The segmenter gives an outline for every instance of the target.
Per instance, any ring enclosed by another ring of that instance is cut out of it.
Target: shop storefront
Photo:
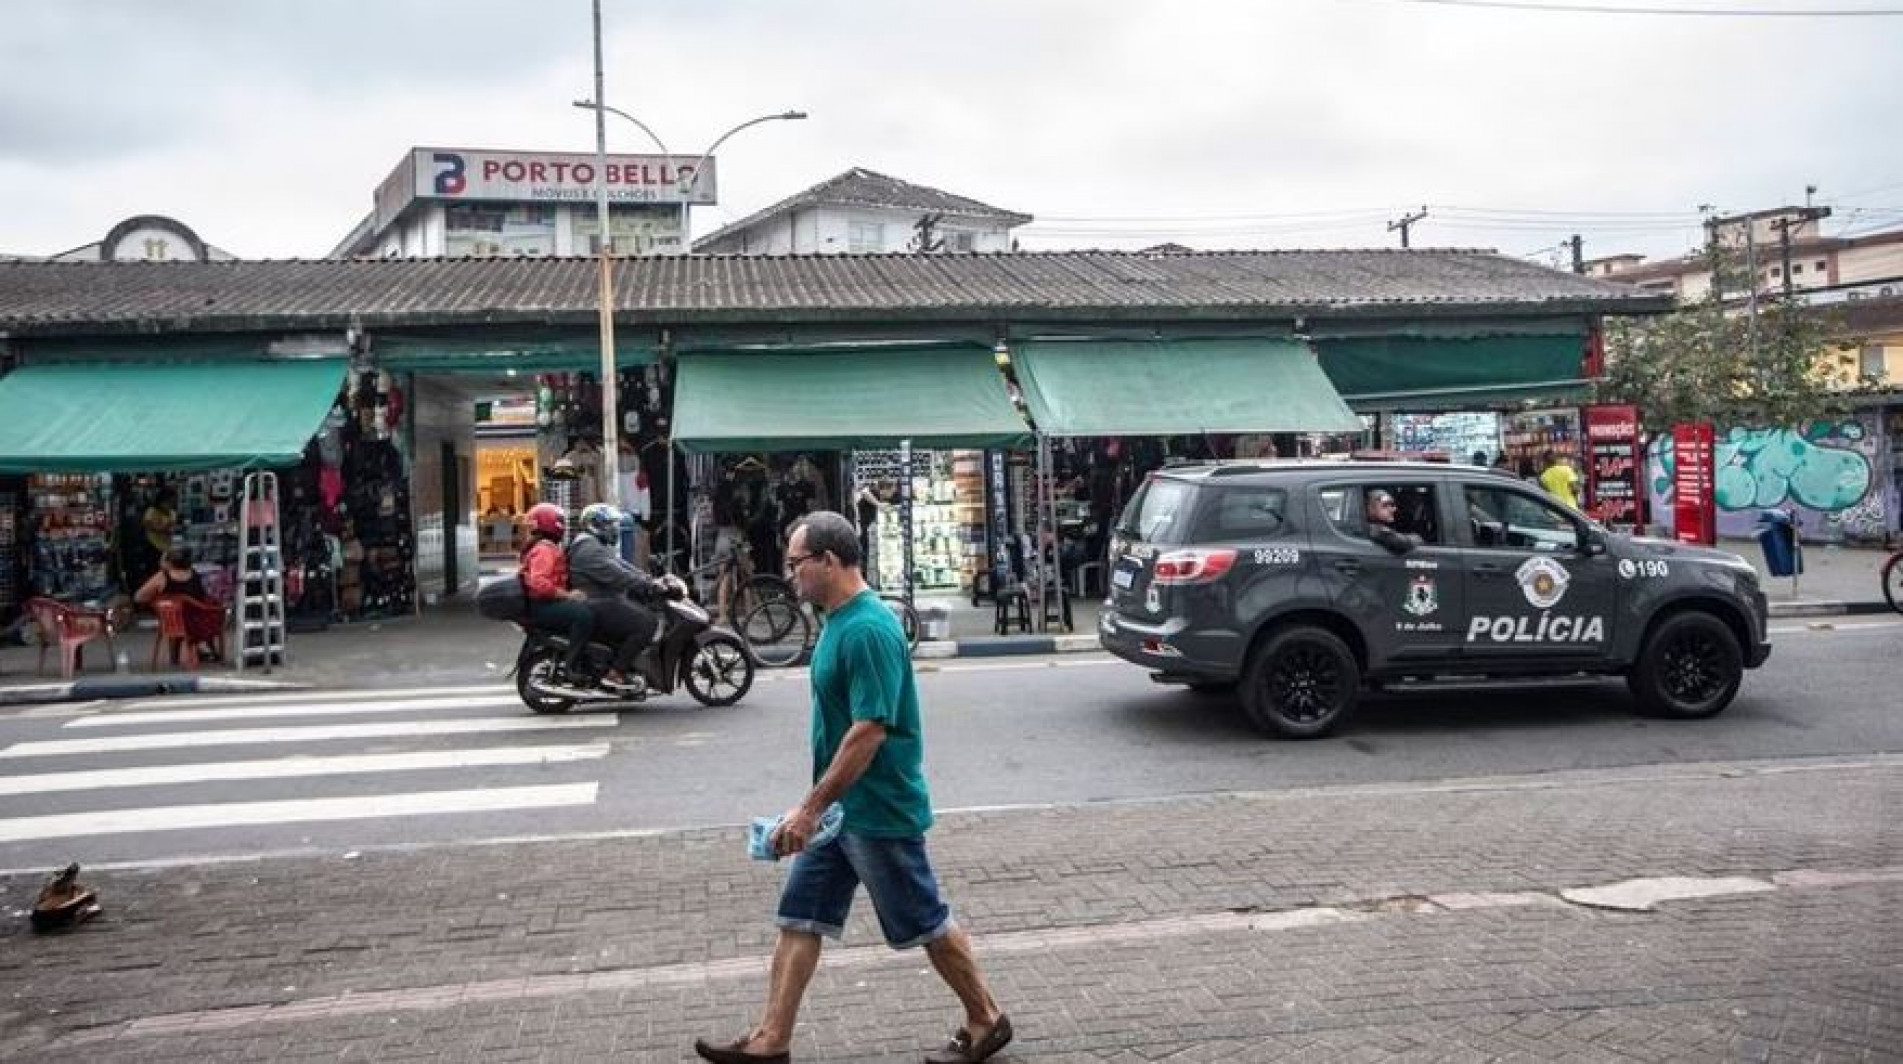
[[[840,509],[862,522],[870,554],[869,576],[893,592],[968,589],[987,552],[983,448],[1024,449],[1030,439],[989,350],[977,347],[894,346],[800,351],[682,353],[678,359],[675,441],[703,457],[691,465],[694,557],[710,560],[722,533],[749,512],[746,500],[771,499],[768,536],[758,523],[745,528],[757,567],[780,557],[787,526],[808,509]]]
[[[24,367],[0,379],[0,472],[12,475],[8,571],[22,576],[13,605],[36,593],[94,606],[125,602],[154,571],[168,548],[187,548],[208,593],[229,605],[240,573],[242,479],[249,470],[276,470],[289,616],[321,623],[335,616],[405,613],[414,607],[405,476],[397,439],[404,399],[394,382],[374,373],[348,373],[342,358],[169,364],[57,361]]]

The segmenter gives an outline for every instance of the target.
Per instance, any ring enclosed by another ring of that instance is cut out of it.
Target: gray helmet
[[[611,546],[618,545],[622,521],[622,516],[619,510],[612,506],[604,503],[596,503],[585,507],[579,516],[578,522],[582,531],[592,535],[603,543]]]

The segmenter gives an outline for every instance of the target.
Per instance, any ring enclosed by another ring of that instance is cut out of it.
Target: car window
[[[1352,489],[1345,487],[1323,487],[1318,494],[1325,517],[1339,530],[1346,534],[1358,535],[1360,531],[1359,505]]]
[[[1219,490],[1201,509],[1196,528],[1195,542],[1266,538],[1279,534],[1287,524],[1287,494],[1283,489],[1258,487],[1237,487]]]
[[[1387,487],[1397,500],[1397,511],[1393,526],[1396,531],[1420,537],[1424,544],[1440,544],[1443,540],[1434,486],[1422,484],[1397,484]]]
[[[1467,486],[1464,490],[1473,544],[1477,547],[1551,552],[1577,549],[1580,526],[1573,517],[1557,506],[1530,494],[1501,487]]]
[[[1386,483],[1377,482],[1340,486],[1327,486],[1319,489],[1318,496],[1327,519],[1344,535],[1367,539],[1367,497],[1375,491],[1385,491],[1396,500],[1395,516],[1391,526],[1395,531],[1419,536],[1424,544],[1432,545],[1447,542],[1440,524],[1435,485],[1401,482]]]
[[[1182,542],[1195,496],[1195,487],[1178,480],[1157,478],[1146,481],[1126,507],[1119,521],[1117,531],[1123,537],[1159,544],[1173,544]]]

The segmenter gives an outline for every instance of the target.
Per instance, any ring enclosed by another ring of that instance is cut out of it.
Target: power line
[[[1646,7],[1559,2],[1538,4],[1529,0],[1386,0],[1391,3],[1400,3],[1538,12],[1627,16],[1711,17],[1736,18],[1843,18],[1903,16],[1903,8],[1793,9]]]

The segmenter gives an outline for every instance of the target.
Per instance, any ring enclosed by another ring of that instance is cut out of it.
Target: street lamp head
[[[598,106],[594,101],[585,99],[572,100],[572,107],[590,110],[595,110]]]
[[[784,120],[804,120],[809,117],[808,113],[801,111],[789,111],[778,116]]]

